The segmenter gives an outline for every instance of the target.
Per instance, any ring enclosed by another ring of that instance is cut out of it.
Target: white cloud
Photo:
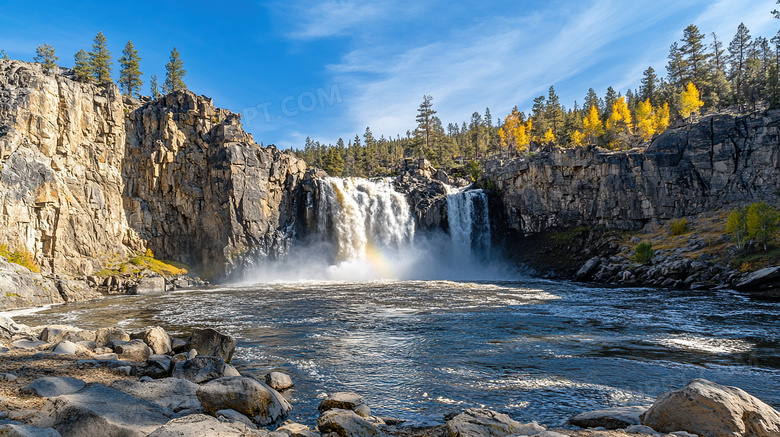
[[[324,2],[305,2],[292,8],[290,12],[295,15],[290,18],[298,25],[287,35],[293,38],[304,39],[327,37],[343,35],[356,29],[370,29],[376,22],[398,20],[408,16],[414,16],[422,6],[420,2],[381,0],[329,0]]]

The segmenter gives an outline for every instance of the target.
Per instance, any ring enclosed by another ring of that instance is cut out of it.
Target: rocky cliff
[[[44,274],[90,275],[107,264],[150,248],[158,257],[185,262],[216,277],[224,276],[246,261],[266,257],[285,249],[285,237],[292,234],[296,213],[297,182],[306,170],[304,163],[288,153],[261,147],[240,127],[239,116],[214,107],[210,99],[183,90],[153,102],[123,98],[114,84],[98,85],[75,82],[67,70],[45,75],[39,65],[0,59],[0,244],[32,254]]]
[[[502,198],[509,228],[523,235],[527,235],[551,229],[581,226],[602,226],[619,229],[637,229],[654,219],[665,220],[760,200],[777,201],[776,192],[780,187],[780,143],[778,131],[780,124],[780,110],[743,116],[715,115],[685,127],[666,131],[645,148],[622,152],[611,152],[592,147],[571,149],[547,148],[532,156],[512,161],[488,163],[484,177],[494,183]]]

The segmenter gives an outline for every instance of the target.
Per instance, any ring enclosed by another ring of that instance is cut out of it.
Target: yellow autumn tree
[[[542,139],[543,144],[555,143],[556,139],[554,134],[553,133],[551,128],[546,131]]]
[[[600,118],[598,108],[594,105],[590,107],[587,116],[583,120],[584,131],[583,133],[590,144],[595,144],[598,136],[603,135],[603,125]]]
[[[515,150],[522,153],[527,150],[529,141],[528,138],[528,124],[524,123],[520,120],[520,114],[516,108],[505,118],[504,126],[499,131],[499,136],[503,146],[511,150]]]
[[[654,128],[656,132],[661,133],[665,131],[668,128],[670,116],[669,106],[668,103],[664,103],[664,105],[656,109],[654,117]]]
[[[654,111],[649,99],[638,103],[636,111],[636,133],[640,142],[648,141],[656,131]]]
[[[689,118],[693,114],[698,114],[699,110],[704,103],[700,98],[699,92],[695,85],[691,82],[689,82],[686,89],[681,94],[681,106],[680,115],[684,118]]]
[[[621,145],[628,143],[629,138],[632,134],[631,129],[632,119],[630,111],[626,102],[625,97],[622,96],[615,101],[612,107],[612,112],[606,123],[606,129],[610,136],[610,145],[612,149],[620,148]]]
[[[583,141],[585,138],[585,134],[579,131],[580,130],[575,130],[571,135],[571,144],[575,146],[581,146],[583,145]]]

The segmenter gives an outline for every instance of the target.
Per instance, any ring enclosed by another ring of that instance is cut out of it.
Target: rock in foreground
[[[610,430],[627,428],[627,427],[640,424],[640,415],[647,411],[647,407],[633,406],[627,407],[619,407],[579,413],[568,420],[568,424],[584,428],[588,428],[603,427]]]
[[[240,376],[215,379],[197,389],[197,396],[207,413],[215,415],[217,411],[231,409],[245,415],[260,425],[267,425],[275,422],[287,415],[292,409],[291,405],[277,392],[266,385],[252,378]]]
[[[446,426],[449,437],[503,437],[513,435],[535,435],[545,431],[543,427],[534,422],[527,424],[523,424],[512,419],[508,416],[488,409],[468,409],[447,422]]]
[[[350,410],[336,409],[331,409],[324,412],[320,417],[317,422],[318,429],[323,433],[332,433],[340,437],[370,437],[383,435],[382,431],[376,426],[354,412]]]
[[[767,404],[738,388],[724,386],[702,379],[694,379],[682,390],[661,394],[651,408],[641,416],[642,424],[650,427],[657,431],[667,433],[681,430],[707,437],[780,437],[780,414]]]

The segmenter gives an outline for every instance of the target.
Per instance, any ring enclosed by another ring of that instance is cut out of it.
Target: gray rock
[[[201,414],[194,414],[172,420],[149,434],[149,437],[191,437],[195,436],[212,437],[245,437],[247,434],[236,428],[226,423],[221,422],[213,417]]]
[[[222,358],[226,362],[230,362],[236,347],[237,342],[234,337],[209,328],[210,329],[194,329],[188,341],[189,347],[196,350],[199,355],[217,356]]]
[[[328,396],[320,402],[318,409],[320,413],[333,409],[355,410],[362,406],[365,406],[365,402],[362,396],[351,392],[337,392]],[[357,413],[365,417],[370,416],[370,410],[366,413],[365,409],[361,409],[363,414]]]
[[[581,281],[586,280],[590,278],[595,274],[599,267],[603,263],[601,257],[595,256],[590,259],[577,271],[576,275],[576,279]]]
[[[147,367],[144,374],[156,379],[159,378],[164,378],[171,375],[173,366],[171,357],[166,355],[151,355],[146,363]]]
[[[202,406],[196,395],[198,385],[187,380],[171,378],[166,378],[149,381],[140,381],[118,380],[113,382],[110,386],[110,388],[124,392],[136,398],[152,402],[164,408],[180,414],[194,414],[203,412]]]
[[[610,430],[625,428],[632,425],[640,425],[640,420],[639,416],[647,410],[647,407],[636,406],[618,407],[579,413],[568,420],[568,424],[584,428],[603,427]]]
[[[222,358],[213,356],[198,356],[192,359],[177,363],[174,367],[172,374],[173,378],[186,379],[199,384],[215,379],[226,376],[226,371],[232,374],[231,370],[226,368],[226,364]]]
[[[119,341],[131,341],[129,334],[121,328],[100,328],[96,333],[95,342],[100,346],[112,346],[114,342]]]
[[[72,355],[85,350],[74,343],[67,341],[63,341],[58,344],[54,348],[52,353],[55,354]]]
[[[148,401],[137,399],[120,391],[111,389],[101,384],[91,384],[78,392],[71,394],[49,398],[41,409],[36,425],[43,428],[53,427],[64,437],[103,436],[113,435],[117,436],[138,437],[145,436],[166,423],[172,418],[176,416],[173,412]]]
[[[647,426],[643,425],[631,425],[625,429],[625,432],[630,433],[637,433],[644,434],[657,435],[660,434],[653,429]]]
[[[765,268],[751,273],[744,277],[736,284],[735,288],[740,291],[758,293],[776,296],[780,296],[780,266],[774,266]]]
[[[286,390],[290,388],[294,385],[289,375],[279,372],[273,372],[269,373],[265,375],[265,383],[272,388],[278,391]]]
[[[682,390],[661,394],[650,409],[641,416],[642,424],[664,433],[683,431],[707,437],[738,436],[765,437],[777,437],[780,433],[780,413],[760,400],[737,388],[724,386],[702,379],[694,379]]]
[[[66,325],[51,325],[44,327],[39,336],[40,340],[50,343],[57,343],[66,340],[74,342],[83,341],[89,341],[94,340],[95,333],[91,331],[85,331],[75,327]]]
[[[145,331],[142,338],[145,343],[151,348],[153,354],[167,354],[173,351],[172,347],[171,338],[163,328],[159,327],[155,327]]]
[[[166,286],[165,279],[160,276],[148,276],[140,279],[137,284],[130,289],[131,294],[141,295],[158,294],[162,294],[166,292]]]
[[[341,437],[366,437],[381,436],[385,434],[376,426],[354,412],[350,410],[335,409],[331,409],[324,412],[317,421],[317,427],[321,433],[331,433]]]
[[[221,421],[230,423],[235,422],[240,422],[251,428],[257,428],[255,424],[245,415],[231,409],[226,409],[224,410],[220,410],[215,413],[215,417]]]
[[[10,373],[0,373],[0,381],[10,382],[14,381],[19,378],[15,375]]]
[[[447,432],[450,437],[502,437],[512,435],[531,435],[538,434],[546,430],[534,422],[527,424],[523,424],[512,419],[509,416],[486,409],[468,409],[446,422]]]
[[[42,397],[52,397],[74,393],[80,390],[86,386],[85,382],[81,380],[69,377],[43,377],[37,379],[30,383],[22,389],[25,392],[32,393]]]
[[[0,435],[4,437],[61,437],[60,433],[52,428],[40,428],[29,425],[15,424],[4,424],[0,426]]]
[[[309,429],[309,427],[304,425],[293,422],[288,420],[281,426],[276,429],[277,433],[281,432],[285,433],[289,437],[319,437],[319,434]]]
[[[140,362],[144,362],[151,356],[152,352],[143,340],[137,340],[123,341],[114,341],[114,350],[118,355],[120,360]]]
[[[232,409],[251,418],[257,424],[266,425],[276,422],[285,416],[292,410],[292,406],[276,391],[264,384],[252,378],[239,376],[215,379],[197,389],[197,396],[207,413],[213,414],[221,410]]]
[[[41,346],[47,345],[48,343],[38,340],[19,339],[21,340],[16,340],[12,342],[12,347],[16,349],[24,349],[29,350],[38,348]]]

